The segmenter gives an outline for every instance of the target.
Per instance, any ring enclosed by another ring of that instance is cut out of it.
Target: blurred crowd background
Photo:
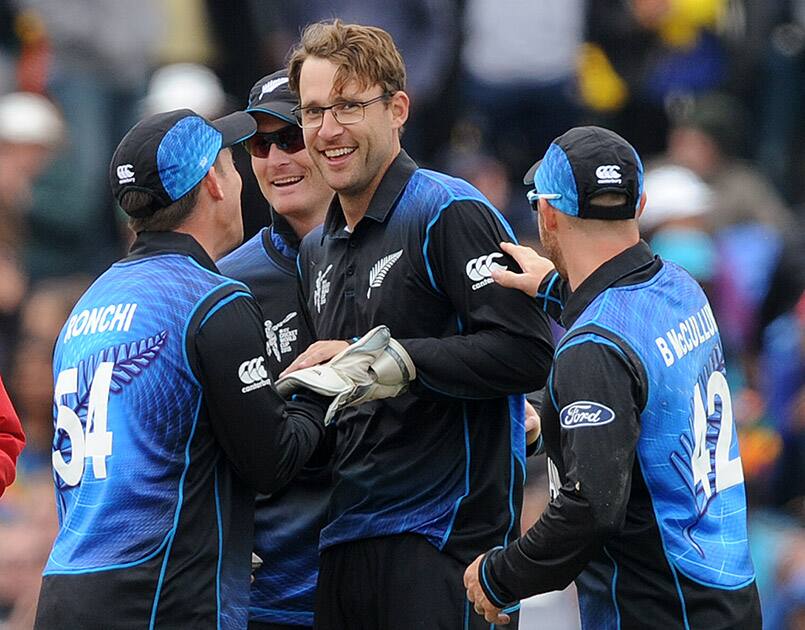
[[[645,161],[648,202],[641,228],[657,253],[686,267],[702,283],[714,306],[725,350],[750,504],[750,533],[767,628],[805,628],[805,389],[802,382],[805,353],[805,141],[805,0],[305,0],[0,0],[0,369],[25,428],[29,441],[19,463],[19,477],[0,502],[0,628],[30,628],[42,568],[56,529],[50,470],[52,425],[51,346],[73,303],[97,274],[125,252],[130,238],[110,196],[107,173],[111,152],[127,129],[145,114],[188,106],[211,118],[244,106],[253,81],[280,67],[305,24],[332,17],[381,26],[393,35],[406,59],[413,114],[403,137],[403,146],[421,164],[471,180],[506,214],[522,241],[538,244],[534,219],[525,200],[522,174],[556,136],[575,124],[605,125],[630,139]],[[536,598],[524,604],[522,628],[577,628],[573,591]],[[269,221],[268,209],[253,179],[245,152],[237,151],[243,179],[246,238]],[[534,522],[547,500],[542,460],[531,461],[523,528]]]

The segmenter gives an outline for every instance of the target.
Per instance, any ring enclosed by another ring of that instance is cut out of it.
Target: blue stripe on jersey
[[[162,564],[152,607],[152,612],[148,630],[153,630],[156,618],[158,603],[173,542],[178,526],[179,519],[183,503],[184,483],[190,464],[190,452],[197,425],[202,399],[199,395],[197,402],[192,426],[185,450],[185,466],[180,479],[179,490],[179,496],[175,513],[173,527],[169,534],[169,541]],[[183,343],[183,347],[187,344]]]
[[[464,492],[455,502],[449,524],[444,533],[440,542],[439,549],[441,550],[448,541],[453,528],[456,517],[462,501],[470,494],[470,470],[471,454],[469,434],[469,429],[466,404],[462,402],[463,425],[464,429],[465,455],[465,487]]]
[[[506,604],[499,599],[489,583],[486,576],[486,568],[487,558],[486,555],[483,559],[479,568],[479,573],[484,585],[486,588],[486,593],[489,597],[490,601],[498,608],[503,608]],[[502,547],[498,546],[492,549],[502,549]]]
[[[216,517],[218,532],[218,557],[216,571],[216,616],[218,629],[220,630],[221,624],[221,591],[220,587],[221,577],[221,569],[223,554],[223,532],[219,488],[218,471],[217,463],[214,472],[214,491],[216,510]]]
[[[603,546],[603,551],[612,562],[613,564],[613,572],[611,582],[611,594],[613,606],[616,614],[616,620],[617,628],[620,629],[621,625],[621,617],[619,607],[617,601],[617,589],[618,567],[617,561],[612,556],[605,546]]]
[[[451,198],[445,204],[440,207],[433,218],[429,222],[426,227],[426,235],[423,244],[423,254],[427,272],[431,285],[438,293],[443,294],[443,292],[436,284],[429,257],[427,252],[430,241],[430,233],[432,228],[439,219],[442,213],[455,199]]]
[[[562,304],[560,300],[551,296],[550,294],[553,287],[559,276],[558,272],[554,271],[551,279],[548,285],[544,294],[543,294],[538,291],[535,297],[538,299],[540,298],[544,298],[543,305],[543,310],[547,310],[548,301],[554,302],[562,306]]]
[[[551,366],[546,383],[552,404],[558,413],[560,411],[553,389],[553,366]]]
[[[48,564],[53,564],[64,568],[64,570],[47,570],[43,571],[43,576],[54,574],[69,574],[73,575],[94,573],[134,567],[144,563],[152,559],[161,553],[170,540],[174,530],[169,530],[160,544],[155,550],[146,556],[135,561],[95,568],[81,569],[71,569],[52,558],[49,558]]]
[[[685,630],[690,630],[687,614],[686,605],[680,583],[678,577],[676,569],[673,564],[669,562],[669,566],[673,576],[675,585],[680,602],[681,609]]]
[[[587,342],[595,343],[613,348],[615,350],[628,361],[628,357],[627,356],[621,347],[609,340],[594,333],[589,333],[587,334],[580,335],[560,347],[560,348],[556,353],[554,358],[558,356],[565,350],[571,347]],[[605,330],[610,330],[609,328],[602,326]]]
[[[252,297],[250,293],[239,291],[238,292],[231,294],[224,299],[220,301],[213,307],[212,307],[199,324],[198,328],[201,329],[206,322],[210,319],[210,317],[227,304],[240,297]]]

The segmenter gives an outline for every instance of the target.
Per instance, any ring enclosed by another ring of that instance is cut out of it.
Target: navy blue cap
[[[290,91],[288,82],[287,69],[277,71],[262,78],[254,85],[250,92],[246,112],[251,113],[262,113],[274,116],[296,126],[298,122],[293,112],[298,103],[296,95]]]
[[[550,197],[550,205],[570,216],[595,219],[628,219],[636,217],[643,188],[643,165],[636,151],[624,138],[610,130],[594,126],[573,128],[555,139],[549,147],[544,157],[533,165],[524,177],[524,183],[533,184],[536,192]],[[595,198],[604,193],[617,193],[625,196],[625,203],[617,206],[604,206],[591,203]]]
[[[257,129],[254,118],[243,112],[237,112],[210,122],[187,108],[152,115],[137,123],[122,139],[112,158],[109,175],[113,194],[119,203],[127,191],[138,191],[147,193],[154,199],[154,203],[132,216],[144,217],[172,204],[193,189],[205,176],[215,161],[221,149],[235,144],[253,135]]]

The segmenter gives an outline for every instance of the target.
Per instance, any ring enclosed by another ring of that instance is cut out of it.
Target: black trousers
[[[314,629],[320,630],[489,630],[490,626],[483,617],[476,614],[467,599],[463,583],[465,564],[440,551],[419,535],[401,534],[346,543],[329,548],[321,556],[316,598]],[[494,626],[500,630],[517,630],[519,612],[510,614],[512,621],[506,626]]]

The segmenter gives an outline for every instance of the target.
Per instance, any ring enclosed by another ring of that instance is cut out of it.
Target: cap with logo
[[[112,158],[109,176],[114,197],[120,202],[125,193],[133,190],[149,194],[155,200],[151,205],[132,215],[140,218],[148,216],[180,199],[198,184],[208,172],[221,149],[242,141],[255,133],[256,125],[254,118],[243,112],[237,112],[210,122],[187,108],[149,116],[138,123],[122,138]]]
[[[294,125],[298,124],[293,110],[298,103],[298,98],[289,90],[287,70],[283,69],[266,76],[259,80],[250,91],[246,112],[251,113],[262,113],[274,116]]]
[[[635,149],[623,138],[610,130],[594,126],[574,127],[554,140],[549,147],[544,157],[532,166],[524,177],[524,183],[533,184],[536,192],[550,197],[550,205],[570,216],[593,219],[630,219],[636,216],[643,189],[643,165]],[[614,206],[593,204],[594,199],[603,193],[617,193],[625,196],[625,203]]]

